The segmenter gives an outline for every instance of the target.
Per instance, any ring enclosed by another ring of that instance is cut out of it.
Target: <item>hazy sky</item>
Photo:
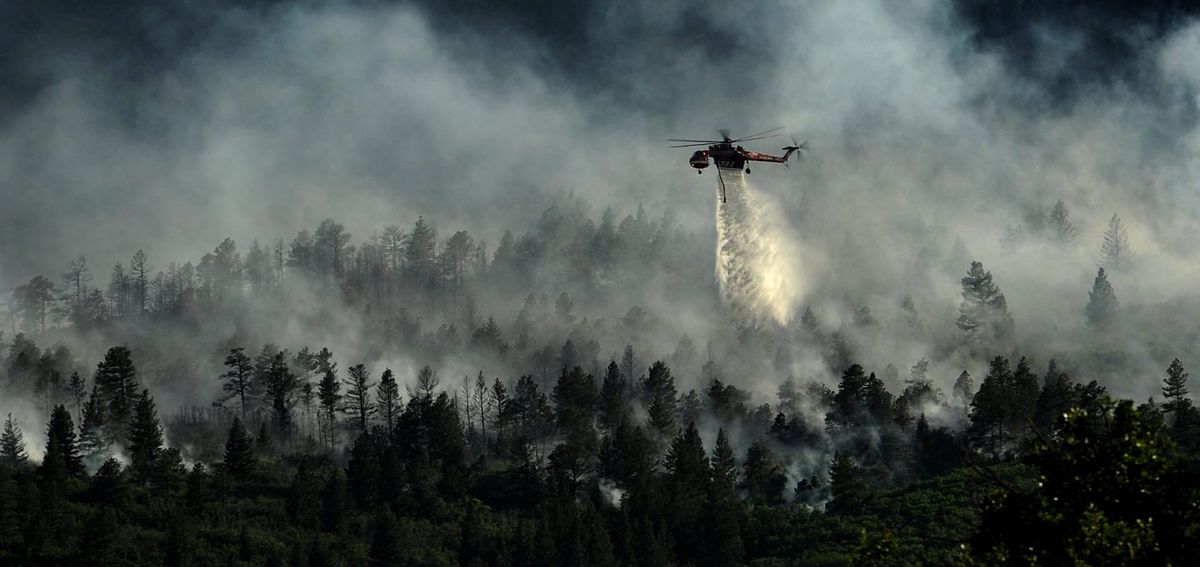
[[[672,205],[687,223],[711,223],[708,179],[687,175],[682,152],[665,149],[662,138],[707,136],[720,126],[744,132],[783,124],[814,147],[809,164],[783,173],[760,167],[762,182],[794,205],[804,192],[836,191],[843,205],[942,208],[940,218],[979,214],[981,208],[1067,198],[1091,234],[1115,198],[1131,197],[1123,214],[1148,231],[1151,218],[1166,231],[1181,230],[1198,210],[1189,183],[1195,167],[1196,32],[1186,14],[1169,3],[1022,3],[1001,11],[984,2],[786,2],[757,4],[732,15],[718,2],[454,2],[165,2],[7,2],[0,11],[0,139],[0,278],[9,285],[38,273],[58,273],[67,258],[84,253],[103,266],[145,247],[152,258],[194,258],[227,235],[242,241],[287,237],[325,217],[335,217],[359,233],[426,214],[448,227],[469,227],[486,237],[538,214],[539,194],[574,190],[599,206]],[[1170,253],[1192,254],[1184,235],[1154,234]]]

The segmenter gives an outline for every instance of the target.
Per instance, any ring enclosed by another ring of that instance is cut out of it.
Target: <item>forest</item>
[[[610,208],[593,220],[581,200],[569,198],[551,207],[524,233],[505,232],[494,248],[461,230],[442,238],[433,222],[419,217],[410,227],[388,226],[355,245],[347,228],[331,219],[286,241],[251,244],[245,254],[228,238],[198,260],[155,267],[142,249],[111,268],[106,285],[98,287],[86,257],[71,260],[60,277],[35,276],[11,292],[0,389],[7,412],[0,448],[0,560],[7,564],[342,565],[764,565],[1183,564],[1200,553],[1200,413],[1189,394],[1188,371],[1178,358],[1165,359],[1150,382],[1156,394],[1141,402],[1115,396],[1081,364],[1021,350],[1014,320],[996,278],[961,248],[920,250],[913,264],[958,286],[962,298],[946,321],[905,294],[887,315],[853,304],[840,324],[808,307],[794,322],[729,321],[706,293],[663,293],[706,280],[704,239],[641,207],[621,218]],[[1121,336],[1122,308],[1105,271],[1128,271],[1133,259],[1123,224],[1114,214],[1100,248],[1101,266],[1079,315],[1080,326],[1099,336]],[[1005,232],[1005,247],[1074,245],[1076,232],[1062,201]],[[905,350],[870,348],[900,335],[929,346],[912,362],[893,357]],[[683,310],[709,305],[704,317]]]

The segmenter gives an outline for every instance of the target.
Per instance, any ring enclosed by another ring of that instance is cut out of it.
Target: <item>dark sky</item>
[[[468,0],[459,1],[417,0],[441,34],[456,38],[463,49],[503,58],[505,45],[523,44],[535,53],[544,70],[598,95],[620,99],[635,96],[622,82],[629,65],[650,57],[669,60],[675,50],[699,50],[713,58],[734,57],[770,58],[774,55],[749,32],[735,35],[714,26],[712,15],[728,8],[727,2],[705,1],[674,9],[666,19],[649,16],[644,3],[624,1]],[[98,0],[87,2],[68,0],[17,0],[0,4],[0,112],[22,106],[55,79],[53,62],[85,60],[102,63],[118,81],[150,81],[197,47],[235,50],[246,31],[259,29],[238,22],[279,16],[295,5],[329,4],[334,2],[287,2],[279,0]],[[1082,89],[1119,82],[1136,85],[1140,79],[1139,55],[1200,9],[1200,3],[1171,0],[1116,1],[955,0],[955,12],[979,49],[999,51],[1014,74],[1029,80],[1041,94],[1056,102],[1068,102]],[[745,13],[756,8],[739,7],[736,18],[757,21],[765,14]],[[644,26],[655,26],[654,34],[645,33]],[[390,3],[382,1],[353,3],[365,5]]]

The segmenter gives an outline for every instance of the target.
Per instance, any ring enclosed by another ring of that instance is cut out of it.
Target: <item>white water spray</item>
[[[773,206],[768,197],[751,191],[742,169],[717,169],[719,175],[716,214],[717,237],[716,272],[722,300],[741,321],[747,323],[762,322],[770,318],[783,326],[789,322],[803,295],[800,267],[800,250],[788,235],[778,206]],[[723,179],[727,202],[721,203],[720,184]]]

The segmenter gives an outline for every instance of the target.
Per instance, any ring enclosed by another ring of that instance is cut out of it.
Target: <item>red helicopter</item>
[[[708,150],[699,150],[693,153],[689,160],[689,164],[696,169],[699,175],[708,165],[711,157],[718,167],[718,176],[722,193],[722,202],[726,202],[725,186],[720,174],[721,169],[745,170],[748,175],[751,171],[745,164],[749,161],[755,161],[788,164],[788,158],[795,152],[806,149],[806,143],[799,143],[793,138],[793,145],[781,148],[786,152],[780,157],[748,150],[734,143],[758,140],[780,136],[773,133],[783,128],[778,127],[738,139],[731,139],[727,129],[718,130],[723,139],[716,140],[667,139],[672,142],[689,142],[684,144],[671,146],[673,148],[708,146]]]

